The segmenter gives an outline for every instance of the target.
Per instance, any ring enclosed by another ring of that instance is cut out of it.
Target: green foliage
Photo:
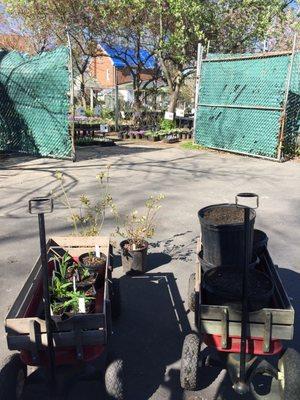
[[[176,128],[176,122],[174,121],[163,119],[160,124],[160,129],[164,131],[170,131],[172,129]]]
[[[113,119],[114,117],[114,112],[111,110],[107,108],[102,108],[101,111],[101,117],[104,119]]]
[[[51,303],[51,307],[54,315],[59,315],[64,313],[65,311],[65,306],[63,302],[60,302],[55,300]]]
[[[215,3],[212,9],[213,13],[213,25],[211,28],[211,33],[206,34],[207,38],[211,40],[211,51],[222,52],[232,52],[237,53],[242,52],[253,51],[258,41],[264,40],[267,36],[267,32],[276,18],[284,20],[286,16],[286,6],[287,2],[283,0],[224,0]]]
[[[94,115],[92,110],[91,110],[88,106],[85,111],[85,115],[88,117],[93,117],[93,115]]]
[[[94,299],[95,298],[91,296],[87,296],[83,291],[73,291],[68,293],[68,300],[67,300],[63,303],[64,309],[66,309],[70,308],[72,313],[78,313],[79,309],[79,299],[82,298],[83,298],[86,306],[90,303],[90,301]]]
[[[237,52],[252,51],[260,41],[265,39],[270,28],[279,25],[284,26],[288,1],[284,0],[208,0],[204,1],[194,0],[110,0],[106,1],[82,0],[67,1],[47,0],[5,0],[4,2],[14,17],[21,18],[28,30],[42,37],[53,38],[53,33],[56,37],[56,43],[64,42],[66,26],[69,26],[72,37],[76,67],[82,76],[88,66],[89,57],[95,54],[98,42],[104,41],[113,47],[121,43],[126,46],[130,45],[135,49],[144,48],[156,54],[164,79],[167,83],[170,95],[169,111],[174,110],[182,86],[189,75],[194,72],[198,43],[205,45],[210,41],[210,52]],[[131,69],[134,88],[134,109],[141,110],[141,71],[143,67],[143,60],[139,60],[138,67]],[[102,110],[102,118],[112,118],[111,111]],[[293,27],[299,29],[293,21]]]
[[[94,298],[86,295],[83,291],[72,291],[73,284],[72,282],[75,276],[76,281],[88,279],[90,277],[90,273],[88,269],[81,265],[74,263],[70,266],[70,261],[71,257],[66,253],[61,257],[55,257],[52,259],[58,261],[58,265],[53,275],[51,284],[49,287],[51,298],[51,304],[52,310],[55,315],[61,314],[67,311],[75,313],[79,311],[79,298],[84,298],[86,305]]]
[[[94,138],[92,137],[87,136],[83,137],[80,137],[76,138],[76,145],[81,146],[88,145],[92,145],[94,142]]]
[[[202,150],[206,148],[202,146],[197,144],[194,144],[193,141],[184,141],[186,142],[182,142],[180,145],[181,148],[187,150]]]
[[[53,297],[55,299],[63,299],[68,297],[68,290],[72,285],[72,283],[64,280],[57,276],[54,276],[52,280],[52,284],[50,287],[50,293]]]
[[[49,260],[51,261],[55,261],[57,264],[56,272],[62,280],[66,280],[67,276],[67,272],[68,268],[71,264],[70,260],[72,260],[71,256],[67,253],[63,253],[65,254],[62,256],[58,256],[56,255]]]

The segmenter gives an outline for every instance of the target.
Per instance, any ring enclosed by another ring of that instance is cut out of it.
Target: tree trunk
[[[170,89],[169,94],[170,92],[170,98],[168,108],[168,112],[175,113],[177,103],[179,96],[181,84],[178,81],[175,85],[175,88]]]
[[[134,84],[134,88],[133,91],[134,97],[133,110],[134,112],[133,117],[134,125],[137,125],[137,127],[140,127],[142,123],[142,109],[141,94],[140,87],[136,84]]]
[[[85,77],[81,76],[80,89],[80,97],[81,105],[86,111],[86,106],[85,89],[85,85],[84,78]]]

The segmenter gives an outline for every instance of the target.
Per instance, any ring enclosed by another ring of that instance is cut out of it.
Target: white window
[[[110,78],[109,75],[109,69],[107,69],[106,72],[106,78],[108,82]]]

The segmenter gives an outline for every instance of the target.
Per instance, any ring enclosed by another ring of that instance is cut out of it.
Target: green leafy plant
[[[143,214],[139,214],[136,210],[125,216],[125,220],[121,222],[119,215],[116,215],[118,225],[117,228],[117,233],[121,236],[129,241],[130,246],[134,249],[143,247],[145,240],[152,238],[155,232],[156,224],[156,219],[158,212],[161,207],[160,203],[166,197],[162,194],[155,196],[150,196],[147,200],[145,204],[145,211]]]
[[[63,302],[53,301],[51,305],[52,310],[54,315],[56,315],[63,314],[65,311],[65,306]]]
[[[111,110],[106,108],[102,108],[101,113],[101,117],[104,119],[112,119],[114,116],[114,112]]]
[[[176,122],[174,121],[163,119],[160,124],[160,129],[164,131],[170,131],[172,129],[176,128]]]
[[[76,208],[72,203],[65,188],[65,182],[63,173],[60,171],[55,172],[55,176],[59,183],[61,191],[58,196],[69,212],[71,222],[75,235],[92,236],[96,236],[100,234],[105,219],[107,208],[114,210],[115,207],[111,196],[109,190],[110,175],[109,174],[110,166],[106,166],[106,170],[100,172],[96,177],[98,183],[98,187],[100,192],[98,198],[95,202],[92,202],[86,194],[82,194],[79,199],[79,207]]]
[[[89,269],[81,265],[80,266],[78,271],[79,273],[81,281],[82,280],[88,279],[91,275]]]
[[[65,309],[70,308],[72,313],[78,313],[79,309],[79,299],[82,298],[83,298],[86,306],[90,303],[90,301],[94,299],[94,297],[92,296],[88,296],[82,291],[73,291],[68,293],[68,300],[67,300],[63,303]]]
[[[91,110],[88,106],[85,111],[85,115],[88,117],[93,117],[93,115],[94,115],[92,110]]]
[[[60,256],[56,255],[49,260],[52,261],[54,260],[57,264],[56,271],[56,275],[59,274],[59,275],[62,280],[66,280],[68,268],[70,267],[70,261],[72,258],[68,253],[64,253],[63,256]]]
[[[54,276],[52,280],[52,284],[50,287],[50,294],[53,296],[54,302],[60,299],[63,299],[68,297],[68,290],[72,285],[72,283],[64,280],[57,276]]]

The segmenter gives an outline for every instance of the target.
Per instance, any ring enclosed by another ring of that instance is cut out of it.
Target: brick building
[[[89,69],[90,75],[95,79],[102,89],[108,89],[125,84],[132,83],[131,68],[136,68],[139,61],[142,65],[141,81],[149,81],[153,76],[153,70],[154,72],[156,62],[154,57],[147,51],[142,49],[139,55],[132,49],[127,49],[123,47],[119,46],[112,48],[107,45],[101,45],[99,48],[99,56],[94,58],[91,62]]]

